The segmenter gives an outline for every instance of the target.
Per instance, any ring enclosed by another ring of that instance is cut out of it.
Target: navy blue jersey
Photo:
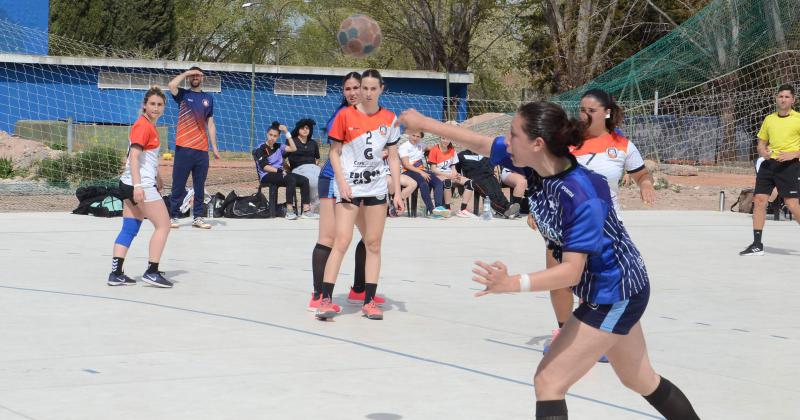
[[[551,177],[540,177],[532,168],[518,168],[513,165],[502,137],[497,137],[492,145],[491,162],[516,171],[522,171],[528,180],[527,194],[530,205],[530,211],[534,218],[538,229],[560,263],[563,252],[574,252],[588,254],[587,262],[578,285],[572,288],[575,294],[586,302],[596,304],[610,304],[627,299],[645,289],[648,284],[648,275],[641,255],[614,211],[609,189],[606,179],[578,164],[574,157],[570,155],[571,167],[565,171]]]
[[[334,179],[335,175],[331,163],[329,158],[322,168],[319,176],[330,179]],[[326,133],[330,133],[333,124],[338,114],[344,109],[348,106],[343,106],[336,110],[326,124]]]

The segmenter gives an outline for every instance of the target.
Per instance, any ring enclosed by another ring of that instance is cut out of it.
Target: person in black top
[[[510,203],[503,193],[499,182],[494,173],[494,168],[487,158],[468,149],[458,153],[459,162],[457,168],[463,176],[472,180],[474,190],[479,194],[489,198],[492,207],[497,213],[502,215],[507,218],[519,217],[519,204],[515,203]]]
[[[291,134],[295,142],[297,150],[287,154],[289,165],[292,173],[298,176],[302,176],[308,180],[311,206],[312,211],[318,207],[319,202],[318,187],[317,185],[320,172],[319,161],[320,157],[319,146],[317,142],[312,139],[313,135],[313,129],[316,123],[313,119],[300,119],[296,124]]]
[[[294,203],[296,187],[300,187],[302,207],[304,212],[302,218],[313,218],[309,205],[309,184],[307,178],[292,173],[288,173],[283,170],[283,161],[286,154],[297,150],[296,143],[286,127],[274,121],[267,131],[267,137],[264,143],[251,152],[256,164],[256,169],[261,185],[271,184],[286,187],[287,212],[286,219],[293,220],[299,218],[294,210]],[[284,133],[288,144],[277,144],[281,131]]]

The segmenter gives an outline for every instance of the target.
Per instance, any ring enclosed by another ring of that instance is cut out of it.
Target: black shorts
[[[353,197],[349,200],[337,199],[337,203],[344,203],[353,204],[360,207],[361,205],[366,206],[370,206],[387,205],[387,198],[386,194],[381,196]]]
[[[800,161],[796,159],[784,162],[780,162],[774,159],[768,159],[763,162],[760,167],[756,177],[755,194],[764,194],[768,195],[772,193],[773,189],[777,187],[778,193],[782,198],[800,198]]]
[[[640,320],[648,304],[650,291],[648,284],[643,290],[628,299],[612,304],[593,304],[584,302],[579,305],[573,313],[576,318],[582,322],[594,328],[615,334],[623,335],[627,335],[632,327]]]

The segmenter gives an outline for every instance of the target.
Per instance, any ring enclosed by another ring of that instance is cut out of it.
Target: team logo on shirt
[[[209,99],[203,99],[202,104],[205,106],[203,107],[208,107],[210,104],[208,100]]]
[[[614,147],[609,147],[607,150],[607,154],[609,158],[616,159],[618,156],[618,150]]]
[[[379,127],[379,131],[382,136],[384,136],[386,135],[388,131],[388,127],[384,125],[383,125]]]

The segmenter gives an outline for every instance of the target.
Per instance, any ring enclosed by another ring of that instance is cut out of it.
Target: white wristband
[[[519,282],[520,286],[520,292],[530,292],[531,290],[531,280],[528,274],[527,273],[524,273],[520,274]]]

